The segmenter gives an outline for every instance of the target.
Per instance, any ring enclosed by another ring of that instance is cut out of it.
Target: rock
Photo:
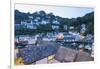
[[[55,59],[61,62],[63,62],[65,54],[64,56],[64,53],[65,49],[66,48],[60,47],[56,53],[55,55]]]
[[[36,61],[36,64],[47,64],[47,58],[46,58]]]
[[[93,60],[90,54],[82,51],[79,51],[77,55],[75,60],[76,62],[79,61],[92,61]]]
[[[55,55],[55,59],[61,62],[73,62],[75,60],[77,52],[76,50],[71,49],[63,47],[60,47]]]
[[[76,50],[66,48],[65,53],[64,62],[73,62],[75,60],[77,52]]]

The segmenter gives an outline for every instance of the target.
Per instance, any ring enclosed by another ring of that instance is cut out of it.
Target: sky
[[[28,12],[33,13],[37,11],[37,12],[42,10],[46,12],[47,13],[48,13],[52,12],[54,15],[66,18],[74,18],[84,16],[84,15],[93,11],[95,10],[93,8],[81,7],[76,7],[62,6],[54,6],[46,5],[48,6],[44,5],[37,5],[23,4],[15,4],[15,9],[19,10],[19,11],[27,13]]]

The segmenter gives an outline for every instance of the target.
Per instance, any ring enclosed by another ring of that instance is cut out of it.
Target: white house
[[[86,29],[86,28],[85,24],[82,24],[81,27],[81,29],[80,33],[85,33]]]
[[[41,23],[41,24],[45,24],[50,23],[46,20],[42,20]]]
[[[52,23],[52,29],[59,29],[59,25],[60,23],[56,20],[55,19]]]

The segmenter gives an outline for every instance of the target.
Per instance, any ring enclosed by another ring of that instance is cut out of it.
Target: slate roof
[[[17,55],[18,57],[22,57],[24,60],[24,64],[30,64],[37,61],[42,59],[48,56],[53,54],[57,51],[58,47],[54,45],[50,44],[42,46],[33,46],[21,49],[20,50],[18,54]]]

